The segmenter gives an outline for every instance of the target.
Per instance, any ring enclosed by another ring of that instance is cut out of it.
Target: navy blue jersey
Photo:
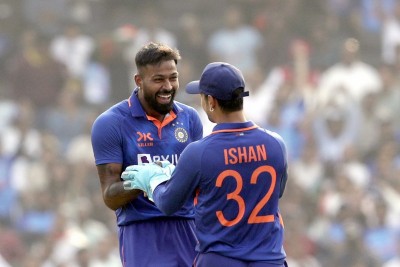
[[[170,180],[156,188],[153,194],[154,201],[160,209],[167,214],[174,212],[189,199],[196,198],[195,215],[196,233],[199,240],[199,245],[197,249],[200,253],[214,252],[227,257],[251,261],[265,261],[275,264],[283,264],[286,256],[283,246],[283,221],[279,212],[278,201],[283,192],[287,178],[287,158],[285,145],[282,139],[276,134],[258,127],[251,122],[243,123],[226,123],[218,124],[210,135],[199,141],[192,143],[184,150]]]
[[[201,122],[196,110],[191,107],[175,101],[172,110],[165,118],[163,123],[145,114],[137,96],[137,90],[135,90],[129,98],[115,105],[100,115],[93,124],[92,133],[92,143],[96,165],[110,163],[115,163],[122,164],[122,170],[131,165],[163,160],[167,160],[176,165],[182,151],[189,143],[200,139],[203,135]],[[154,204],[142,195],[116,211],[118,225],[127,225],[134,221],[140,221],[165,216]],[[193,218],[193,200],[189,200],[182,208],[172,215],[176,217],[189,218]]]

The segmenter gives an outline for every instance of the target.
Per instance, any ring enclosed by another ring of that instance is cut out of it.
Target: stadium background
[[[400,3],[396,0],[276,0],[194,1],[178,0],[162,1],[114,0],[0,0],[0,266],[33,267],[120,266],[114,214],[103,203],[90,143],[90,128],[95,117],[108,106],[127,97],[132,89],[133,57],[139,46],[153,38],[179,48],[182,56],[179,66],[181,89],[190,80],[197,79],[206,63],[216,60],[227,61],[243,69],[251,96],[245,101],[246,116],[260,125],[279,133],[285,138],[289,149],[290,178],[281,206],[286,232],[285,246],[290,267],[344,266],[353,267],[400,267],[400,82]],[[199,101],[181,90],[176,99],[200,109]],[[207,134],[212,126],[201,112]]]

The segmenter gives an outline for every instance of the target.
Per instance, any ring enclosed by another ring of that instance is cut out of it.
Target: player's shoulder
[[[189,115],[199,116],[197,110],[194,108],[188,105],[181,102],[175,100],[174,102],[175,106],[179,113],[180,112],[184,112],[189,113]]]
[[[261,129],[273,140],[278,143],[282,150],[286,153],[286,145],[284,140],[281,135],[276,132],[269,130],[261,128],[259,129]]]
[[[189,151],[194,154],[197,155],[201,154],[204,149],[207,148],[207,144],[208,144],[206,136],[201,139],[197,140],[190,143],[186,146],[185,151]]]
[[[223,145],[220,141],[216,141],[217,135],[213,134],[210,134],[198,140],[193,142],[188,145],[189,149],[196,151],[199,153],[201,153],[201,151],[205,150],[208,148],[214,147],[216,146]]]
[[[258,128],[261,130],[265,132],[266,134],[280,143],[284,143],[284,141],[281,135],[276,132],[263,128]]]
[[[124,100],[110,107],[99,115],[94,122],[94,125],[106,125],[118,123],[122,122],[125,117],[129,114],[129,109],[128,102]]]

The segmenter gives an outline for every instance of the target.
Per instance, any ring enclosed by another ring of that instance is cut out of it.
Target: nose
[[[166,89],[171,90],[173,87],[171,82],[167,79],[166,79],[164,83],[164,89]]]

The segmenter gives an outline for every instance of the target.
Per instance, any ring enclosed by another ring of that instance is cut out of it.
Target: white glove
[[[153,201],[153,192],[158,185],[170,179],[172,173],[175,168],[174,165],[167,161],[162,161],[141,165],[134,165],[128,166],[122,174],[121,177],[124,181],[123,185],[125,190],[139,189],[145,192],[150,200]]]

